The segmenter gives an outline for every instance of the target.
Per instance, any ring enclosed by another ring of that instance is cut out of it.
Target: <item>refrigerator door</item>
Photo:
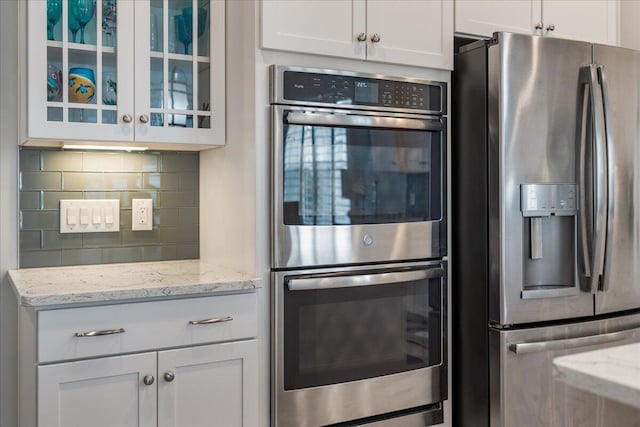
[[[594,45],[594,62],[598,65],[603,93],[607,134],[608,192],[608,218],[604,276],[595,300],[596,314],[640,308],[640,226],[640,174],[636,172],[640,170],[640,52],[634,50],[598,45]]]
[[[489,319],[495,324],[518,324],[593,315],[593,294],[580,289],[576,261],[576,211],[553,215],[548,211],[527,216],[521,201],[525,190],[548,187],[576,188],[575,167],[576,145],[583,116],[580,106],[585,86],[581,80],[584,68],[592,62],[592,45],[575,41],[498,32],[498,42],[488,48],[488,100],[489,140],[488,169],[489,191],[489,254],[490,258]]]
[[[629,406],[571,387],[553,379],[553,359],[560,356],[625,344],[640,342],[640,315],[635,315],[611,319],[540,328],[508,331],[490,330],[490,395],[491,403],[490,427],[497,427],[556,427],[581,427],[640,426],[640,409]]]

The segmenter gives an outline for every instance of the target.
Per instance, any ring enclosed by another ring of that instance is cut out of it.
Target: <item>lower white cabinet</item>
[[[188,427],[252,427],[258,425],[257,412],[254,406],[257,400],[257,353],[256,340],[244,341],[183,348],[156,352],[101,358],[42,366],[38,367],[38,427]]]

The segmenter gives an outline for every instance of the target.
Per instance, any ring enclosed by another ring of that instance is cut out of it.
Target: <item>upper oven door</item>
[[[363,112],[284,106],[274,106],[273,167],[273,239],[272,264],[274,268],[331,265],[436,258],[446,255],[446,118],[386,113]]]

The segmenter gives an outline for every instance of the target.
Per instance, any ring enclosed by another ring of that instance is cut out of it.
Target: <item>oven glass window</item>
[[[284,223],[290,225],[337,225],[390,223],[439,220],[441,216],[442,144],[442,133],[438,131],[427,131],[316,126],[288,124],[284,123],[283,211]]]
[[[442,360],[442,277],[401,283],[316,290],[302,290],[290,291],[285,280],[284,303],[284,375],[285,389],[290,390],[338,383],[403,372],[440,364]]]

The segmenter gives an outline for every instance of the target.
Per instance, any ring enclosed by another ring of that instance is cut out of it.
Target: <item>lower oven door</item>
[[[274,394],[274,425],[281,426],[320,426],[423,406],[444,400],[447,395],[446,340],[446,261],[361,268],[322,269],[273,273],[275,308],[272,334]]]

